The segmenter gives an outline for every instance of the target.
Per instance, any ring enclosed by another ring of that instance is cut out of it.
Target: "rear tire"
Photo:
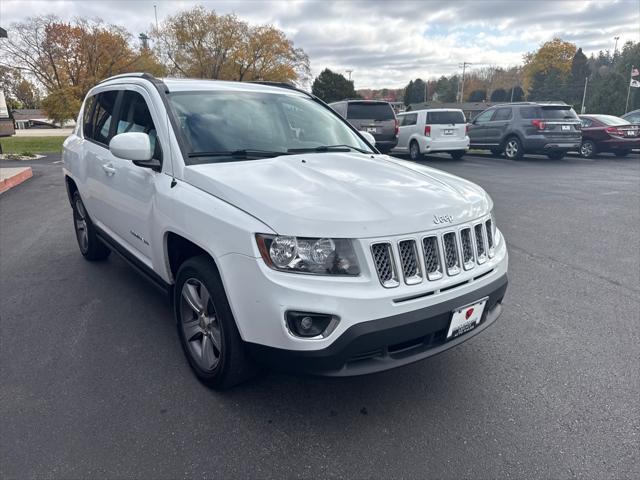
[[[562,151],[554,151],[556,152],[551,152],[547,153],[547,157],[552,160],[560,160],[566,156],[566,152]]]
[[[624,157],[630,154],[631,153],[629,150],[626,150],[622,151],[615,151],[614,154],[617,157]]]
[[[579,153],[582,158],[594,158],[597,154],[597,148],[594,142],[590,140],[584,140],[581,145]]]
[[[463,150],[459,150],[461,151],[455,151],[449,152],[453,160],[461,160],[465,154],[466,152]]]
[[[409,153],[411,160],[416,161],[421,160],[425,157],[424,156],[420,151],[420,149],[417,141],[413,139],[410,143],[409,148]]]
[[[518,137],[512,136],[506,139],[504,146],[504,153],[506,158],[512,160],[519,160],[523,158],[524,154],[522,144]]]
[[[79,248],[84,258],[89,261],[99,261],[104,260],[109,256],[110,250],[97,237],[95,228],[92,223],[80,196],[79,192],[75,191],[72,196],[72,207],[73,211],[74,227]]]
[[[220,275],[212,259],[204,255],[187,259],[178,270],[174,292],[174,312],[179,338],[188,361],[193,371],[202,383],[213,389],[227,389],[248,379],[255,374],[256,369],[247,352],[238,330],[226,296]]]

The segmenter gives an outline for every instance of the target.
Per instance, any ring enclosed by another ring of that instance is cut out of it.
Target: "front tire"
[[[449,152],[453,160],[461,160],[465,154],[466,152],[463,150],[459,150],[461,151],[455,151]]]
[[[213,261],[208,256],[197,256],[189,259],[182,264],[178,270],[174,292],[174,311],[179,336],[184,352],[191,367],[199,380],[207,386],[216,389],[226,389],[238,384],[252,376],[255,371],[253,363],[249,357],[239,333],[229,305],[219,273]]]
[[[89,261],[100,261],[105,259],[109,256],[110,251],[97,237],[95,228],[93,225],[80,196],[79,192],[75,191],[72,196],[72,207],[73,211],[74,227],[79,248],[84,258]]]
[[[416,161],[421,160],[425,157],[424,156],[420,151],[420,149],[417,141],[413,140],[410,143],[409,148],[409,152],[411,160]]]
[[[519,160],[523,158],[524,154],[522,144],[518,137],[513,136],[508,138],[505,142],[504,149],[504,153],[506,158],[512,160]]]
[[[597,149],[595,143],[590,140],[584,140],[580,147],[580,156],[583,158],[591,158],[595,157],[597,153]]]

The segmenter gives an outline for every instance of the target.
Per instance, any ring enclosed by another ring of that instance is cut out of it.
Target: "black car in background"
[[[476,116],[469,126],[470,148],[490,150],[494,154],[504,153],[507,158],[516,160],[521,158],[527,153],[542,153],[553,159],[561,159],[571,150],[578,150],[581,144],[581,122],[571,106],[563,103],[550,103],[520,102],[493,106]]]
[[[334,110],[349,122],[352,126],[358,130],[367,132],[372,134],[376,142],[375,146],[381,153],[387,153],[397,145],[399,129],[399,124],[394,111],[389,102],[382,101],[360,100],[347,100],[329,104]]]

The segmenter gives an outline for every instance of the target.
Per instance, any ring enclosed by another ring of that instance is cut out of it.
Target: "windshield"
[[[618,117],[617,117],[610,115],[597,115],[593,117],[602,123],[606,125],[614,126],[615,125],[626,125],[631,123],[626,120]]]
[[[169,95],[180,129],[186,140],[189,159],[185,159],[187,163],[217,162],[251,158],[265,158],[295,151],[328,151],[317,148],[339,145],[347,150],[352,149],[373,153],[369,147],[333,112],[307,96],[265,92],[217,91],[200,92],[176,92]]]
[[[552,107],[542,107],[542,118],[548,120],[562,120],[567,119],[576,120],[578,119],[577,115],[574,110],[570,107],[565,107],[556,106]]]
[[[347,119],[371,119],[380,121],[387,120],[391,120],[395,119],[393,110],[388,103],[351,102],[348,106]]]
[[[467,123],[464,114],[460,111],[432,111],[427,113],[427,117],[426,124],[460,124]]]

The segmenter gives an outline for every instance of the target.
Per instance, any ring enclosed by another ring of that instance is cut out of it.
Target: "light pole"
[[[615,36],[614,38],[615,42],[614,46],[614,50],[613,54],[615,58],[615,56],[617,51],[617,44],[620,37],[619,36]]]
[[[351,81],[351,75],[353,71],[354,70],[346,70],[346,72],[348,75],[348,80]]]
[[[464,62],[461,64],[459,64],[459,67],[462,68],[462,78],[461,82],[460,95],[459,101],[461,104],[463,100],[464,86],[464,78],[467,65],[468,66],[472,65],[472,64],[468,62]]]

